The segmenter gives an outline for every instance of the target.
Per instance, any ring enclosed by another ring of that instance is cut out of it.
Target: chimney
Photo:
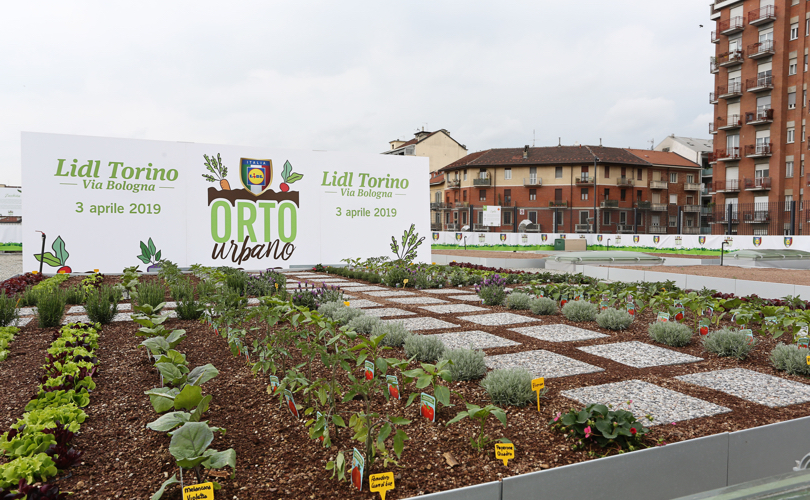
[[[523,158],[526,159],[528,158],[528,155],[529,145],[525,145],[524,147],[523,154]]]

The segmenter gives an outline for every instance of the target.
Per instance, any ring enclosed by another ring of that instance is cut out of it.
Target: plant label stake
[[[214,500],[214,487],[212,482],[209,482],[183,487],[183,500]]]
[[[379,492],[382,500],[385,500],[386,492],[395,488],[394,475],[391,471],[386,473],[374,474],[369,477],[370,485],[370,492]]]
[[[394,375],[387,375],[386,379],[388,386],[389,396],[393,399],[399,400],[400,398],[399,385],[397,377]]]
[[[544,382],[544,377],[540,377],[532,380],[532,391],[537,392],[537,406],[539,412],[540,410],[540,394],[542,390],[545,387]]]
[[[373,362],[369,360],[365,360],[364,365],[365,371],[364,375],[366,380],[373,380],[375,372],[375,367],[374,362]]]
[[[659,312],[658,314],[657,321],[660,322],[669,322],[670,318],[670,317],[669,313],[663,312]]]
[[[362,492],[363,475],[364,467],[364,459],[360,452],[355,448],[353,448],[352,468],[350,474],[352,485]]]
[[[421,405],[420,407],[421,415],[427,419],[431,422],[435,422],[435,401],[436,401],[434,397],[422,392],[421,395]]]
[[[806,358],[806,361],[809,366],[810,364],[810,356],[809,354]]]
[[[296,418],[300,418],[298,412],[297,408],[295,404],[293,395],[290,390],[284,389],[284,397],[287,405],[292,415]]]
[[[280,384],[280,382],[277,376],[272,375],[271,374],[269,378],[270,380],[270,386],[272,393],[275,393],[278,388]]]
[[[797,344],[799,348],[803,348],[806,349],[810,347],[810,337],[799,337]]]
[[[515,455],[514,450],[514,443],[496,443],[495,445],[496,459],[503,460],[504,466],[508,466],[508,459],[514,459]]]

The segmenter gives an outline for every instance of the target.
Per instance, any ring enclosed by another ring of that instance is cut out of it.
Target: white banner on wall
[[[21,188],[0,188],[0,216],[3,217],[12,216],[17,217],[21,216],[22,201],[22,195]]]
[[[501,225],[501,206],[483,206],[483,225],[496,227]]]
[[[23,211],[24,270],[39,268],[38,256],[31,249],[42,247],[39,231],[46,232],[45,272],[99,270],[118,273],[125,267],[137,265],[144,271],[164,257],[182,266],[194,264],[235,266],[247,269],[338,263],[345,258],[391,255],[391,235],[400,238],[413,222],[416,231],[427,240],[418,250],[417,261],[430,261],[428,158],[333,152],[298,151],[253,147],[105,138],[35,133],[22,133],[22,185],[28,186]]]

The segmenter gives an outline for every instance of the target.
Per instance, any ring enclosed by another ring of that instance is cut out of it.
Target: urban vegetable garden
[[[143,274],[130,267],[120,275],[23,275],[0,284],[0,373],[5,387],[0,418],[0,498],[59,499],[72,492],[75,498],[180,498],[181,486],[214,481],[218,498],[371,498],[369,475],[392,471],[396,483],[386,498],[407,498],[722,432],[738,430],[806,416],[810,407],[808,331],[810,304],[793,297],[775,300],[725,295],[709,290],[680,290],[671,283],[602,283],[581,275],[519,272],[453,263],[449,266],[413,264],[408,254],[396,259],[347,259],[345,267],[317,267],[304,271],[249,273],[237,269],[194,266],[184,273],[168,260],[160,260],[158,274]],[[506,462],[496,457],[495,446],[512,443],[515,457]]]

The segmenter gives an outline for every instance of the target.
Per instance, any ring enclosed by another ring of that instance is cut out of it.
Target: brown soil
[[[428,314],[416,305],[404,305],[356,292],[348,292],[360,298],[461,324],[464,329],[485,331],[522,343],[515,347],[485,349],[489,355],[544,349],[604,368],[605,372],[546,380],[548,391],[539,414],[535,406],[507,408],[508,424],[505,429],[493,418],[486,431],[491,438],[508,437],[516,446],[516,456],[507,467],[495,459],[493,449],[478,454],[468,443],[476,428],[468,419],[448,427],[444,425],[464,406],[464,401],[484,405],[490,401],[478,382],[451,383],[453,407],[438,410],[435,424],[418,416],[418,404],[405,408],[405,399],[416,387],[403,385],[401,401],[374,400],[375,409],[413,420],[405,429],[410,437],[399,465],[385,468],[379,459],[367,474],[394,471],[397,487],[386,498],[397,499],[476,484],[590,459],[587,451],[572,451],[566,439],[546,426],[555,413],[580,405],[560,395],[563,390],[631,379],[642,380],[727,407],[731,413],[653,427],[646,441],[648,446],[748,428],[805,416],[810,412],[810,403],[773,409],[708,389],[674,380],[677,375],[733,367],[742,367],[804,383],[808,380],[775,372],[766,359],[776,342],[763,336],[750,358],[742,362],[703,353],[698,342],[673,350],[705,358],[698,363],[638,369],[578,351],[576,347],[632,340],[650,342],[646,326],[655,319],[653,310],[643,311],[627,331],[614,332],[601,329],[594,322],[575,325],[606,334],[607,338],[576,342],[552,343],[523,336],[504,328],[461,323],[455,315]],[[325,449],[308,435],[304,423],[293,418],[277,397],[266,394],[267,375],[252,375],[245,358],[231,355],[226,341],[200,322],[168,320],[165,327],[186,329],[188,336],[177,348],[188,356],[191,367],[212,362],[221,374],[203,386],[204,392],[215,396],[206,417],[211,425],[227,427],[227,435],[216,437],[211,447],[221,450],[233,447],[237,453],[237,477],[219,480],[224,487],[216,497],[242,499],[277,499],[378,498],[377,494],[353,492],[347,484],[333,480],[323,466],[340,450],[349,450],[356,445],[344,430],[336,439],[332,449]],[[166,478],[178,471],[168,450],[169,436],[146,429],[145,425],[157,417],[143,391],[160,385],[158,373],[146,359],[133,321],[104,326],[97,355],[102,363],[86,421],[74,442],[76,448],[85,452],[83,465],[63,474],[58,484],[78,499],[149,498]],[[6,381],[0,406],[2,430],[20,416],[27,401],[34,396],[45,350],[53,337],[54,329],[38,329],[33,322],[10,345],[12,356],[0,365],[0,379]],[[543,317],[543,324],[569,323],[561,314]],[[340,407],[347,415],[361,407],[353,400]],[[441,455],[450,452],[460,465],[449,467]],[[287,364],[308,363],[296,350]],[[315,361],[313,377],[326,376],[323,367]],[[179,490],[176,486],[164,499],[180,499]],[[388,351],[389,357],[405,357],[401,349]],[[595,457],[606,453],[595,447]],[[265,335],[261,329],[249,335]],[[418,290],[419,295],[438,297]],[[492,312],[505,310],[494,306]]]
[[[702,259],[706,260],[713,259],[718,259],[719,261],[720,256],[693,255],[675,254],[659,253],[647,253],[650,255],[662,257],[667,258],[674,258],[697,259]]]
[[[770,268],[766,269],[758,268],[747,268],[710,265],[712,266],[621,266],[622,268],[669,273],[694,275],[767,282],[800,285],[806,285],[810,280],[810,270],[798,270]]]
[[[547,257],[549,255],[543,254],[539,254],[531,252],[492,251],[482,250],[432,250],[431,254],[470,257],[494,258],[513,259],[539,259]]]

